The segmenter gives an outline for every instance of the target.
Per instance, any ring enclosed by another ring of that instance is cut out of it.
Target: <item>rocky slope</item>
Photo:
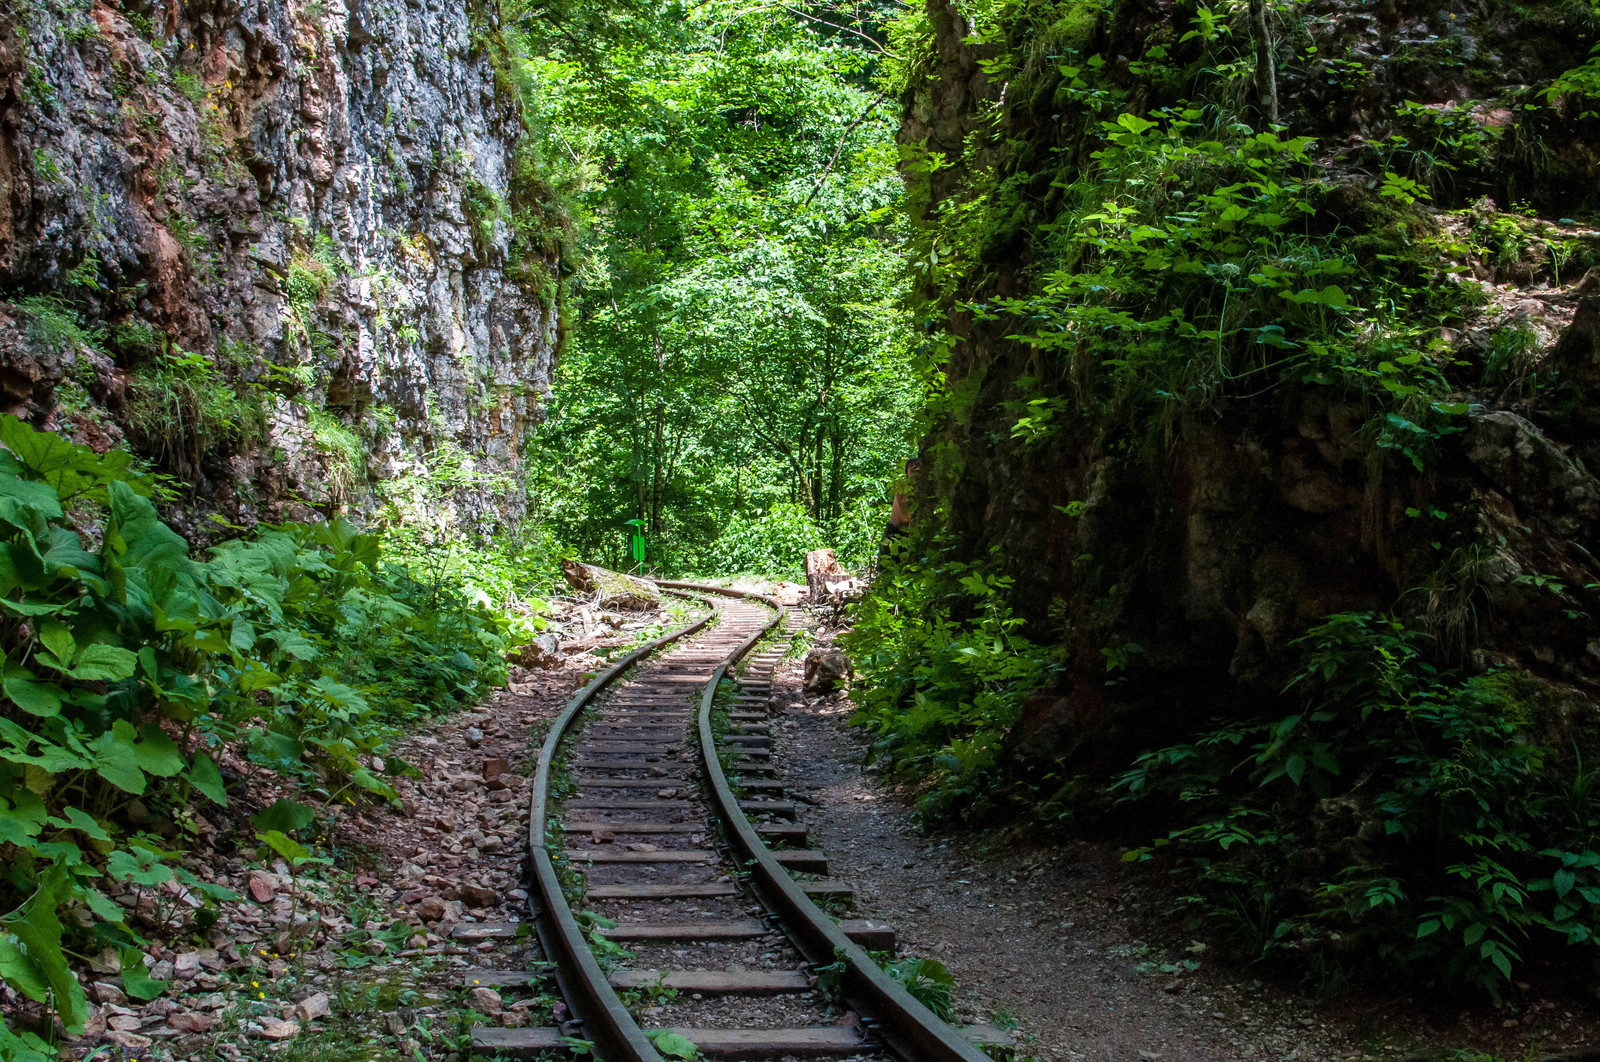
[[[563,222],[533,164],[514,86],[503,75],[494,4],[349,0],[129,0],[120,6],[83,0],[25,0],[0,12],[0,390],[5,410],[104,448],[125,442],[186,483],[173,505],[180,522],[203,534],[203,511],[245,523],[347,507],[369,512],[443,496],[443,518],[492,523],[517,516],[519,453],[539,414],[560,336],[557,302]]]
[[[1570,737],[1600,692],[1600,523],[1594,428],[1600,396],[1600,284],[1582,277],[1600,245],[1585,219],[1595,204],[1596,126],[1582,94],[1544,91],[1583,61],[1597,29],[1588,12],[1550,4],[1320,4],[1270,15],[1281,113],[1275,141],[1253,83],[1252,31],[1243,7],[1229,16],[1162,3],[1043,3],[980,18],[971,5],[929,0],[904,109],[908,175],[919,215],[927,327],[944,349],[943,415],[926,442],[918,521],[960,559],[993,563],[1016,582],[1008,597],[1036,639],[1062,645],[1060,682],[1029,702],[1009,744],[1021,761],[1117,764],[1218,714],[1243,714],[1274,701],[1304,654],[1292,641],[1331,613],[1392,610],[1430,636],[1440,665],[1513,665],[1540,678],[1537,706]]]

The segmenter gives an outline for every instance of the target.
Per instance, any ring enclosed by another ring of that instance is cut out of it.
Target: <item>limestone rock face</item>
[[[108,6],[37,0],[0,11],[0,211],[0,373],[0,408],[103,448],[125,440],[197,488],[173,516],[195,531],[206,509],[242,522],[307,514],[297,498],[325,512],[423,501],[409,477],[433,459],[473,455],[442,507],[461,519],[490,523],[516,517],[521,500],[486,485],[517,468],[524,439],[538,420],[558,343],[557,286],[559,238],[515,242],[512,210],[536,213],[542,185],[517,153],[524,129],[510,90],[495,80],[495,6],[424,0],[382,5],[365,0],[213,0]]]

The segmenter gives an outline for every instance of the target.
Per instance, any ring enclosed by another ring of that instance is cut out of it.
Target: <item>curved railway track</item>
[[[529,837],[534,916],[540,942],[572,1019],[558,1028],[474,1030],[477,1051],[528,1057],[562,1050],[570,1037],[589,1041],[603,1062],[663,1062],[654,1038],[671,1032],[663,1051],[686,1039],[711,1058],[897,1058],[905,1062],[985,1062],[979,1042],[996,1042],[993,1030],[959,1030],[940,1020],[880,968],[867,951],[893,950],[893,930],[867,921],[839,921],[826,910],[848,907],[850,887],[827,878],[826,857],[805,847],[806,829],[773,766],[768,714],[772,674],[788,638],[745,660],[765,634],[791,631],[789,613],[771,599],[710,586],[663,582],[673,595],[702,604],[706,615],[623,657],[576,694],[553,725],[540,753],[530,806]],[[536,971],[467,971],[466,984],[516,985],[542,977]],[[582,895],[585,911],[574,913],[568,896]],[[818,976],[826,977],[831,993],[818,992]],[[623,1002],[627,995],[647,1026]]]

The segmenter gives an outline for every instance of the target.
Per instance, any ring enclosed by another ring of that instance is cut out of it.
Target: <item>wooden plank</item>
[[[592,786],[597,787],[644,789],[674,787],[681,788],[692,783],[687,778],[670,776],[647,778],[599,778],[588,776],[575,776],[580,787]]]
[[[585,821],[562,824],[563,832],[582,833],[600,831],[605,831],[617,834],[686,834],[707,832],[707,827],[701,823],[675,823],[654,821],[632,822]]]
[[[452,939],[464,941],[504,940],[516,939],[521,923],[462,923],[456,925],[451,933]]]
[[[756,919],[737,919],[722,922],[678,923],[620,923],[613,928],[601,928],[596,932],[610,940],[718,940],[753,939],[769,935],[773,931]]]
[[[585,741],[579,746],[579,750],[588,753],[635,753],[661,756],[684,752],[683,740],[679,738],[669,742],[654,743],[650,742],[594,741]]]
[[[500,1028],[481,1026],[472,1029],[472,1047],[478,1053],[518,1059],[532,1059],[545,1052],[570,1052],[558,1028]]]
[[[688,801],[662,798],[651,801],[610,800],[602,799],[583,799],[569,800],[563,805],[565,809],[591,810],[688,810],[692,807]]]
[[[808,991],[811,986],[809,979],[801,971],[779,970],[745,971],[691,970],[658,971],[654,970],[630,970],[612,973],[609,977],[610,985],[619,989],[659,986],[685,992],[713,994],[766,995]]]
[[[784,791],[788,785],[783,781],[772,779],[753,779],[748,781],[742,780],[736,783],[737,788],[765,791]]]
[[[768,813],[778,817],[793,819],[797,812],[797,803],[790,801],[768,800],[743,800],[739,802],[739,807],[748,813]]]
[[[894,928],[884,923],[869,919],[840,921],[839,927],[853,942],[870,951],[883,951],[892,954],[896,951],[897,937]]]
[[[788,870],[805,873],[828,874],[828,863],[825,854],[817,850],[780,850],[772,853],[777,862]]]
[[[849,899],[854,897],[854,888],[847,883],[835,880],[824,880],[822,881],[803,881],[797,883],[808,896],[838,899]]]
[[[767,824],[759,824],[755,827],[758,834],[767,837],[777,837],[794,844],[804,844],[808,835],[808,827],[803,824],[793,823],[771,823]]]
[[[707,850],[666,850],[650,852],[621,851],[602,849],[569,849],[564,853],[569,860],[594,864],[706,863],[718,858],[715,852]]]
[[[513,987],[539,984],[553,976],[552,972],[540,970],[512,970],[471,969],[460,972],[458,984],[462,988],[485,987]]]
[[[856,1029],[842,1026],[754,1029],[721,1029],[677,1028],[673,1030],[692,1042],[708,1057],[745,1059],[766,1058],[780,1058],[787,1055],[802,1056],[847,1056],[872,1050]]]
[[[662,899],[722,897],[739,895],[739,888],[731,883],[674,883],[660,884],[591,885],[587,890],[588,897],[595,899]]]

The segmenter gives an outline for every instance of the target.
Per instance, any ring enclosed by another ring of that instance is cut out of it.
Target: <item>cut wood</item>
[[[807,583],[811,602],[815,604],[824,601],[833,587],[853,581],[851,575],[841,566],[833,549],[821,549],[808,552],[806,556],[806,569]]]

